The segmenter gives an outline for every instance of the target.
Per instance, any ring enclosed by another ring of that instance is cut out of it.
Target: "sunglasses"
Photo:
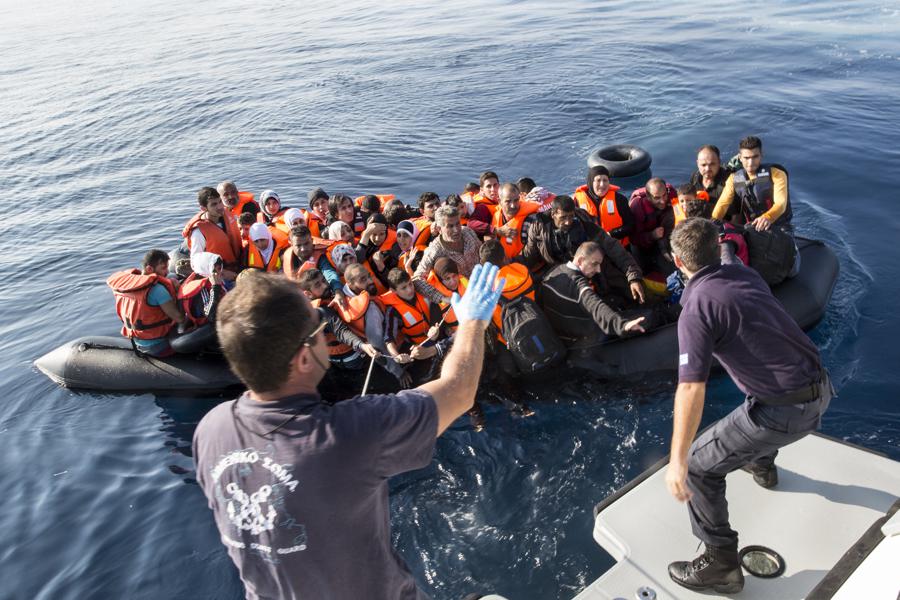
[[[322,332],[328,323],[322,316],[320,311],[316,309],[316,314],[318,317],[318,321],[311,333],[303,337],[301,342],[298,346],[297,350],[306,347],[310,347],[315,344],[315,339],[320,332]]]

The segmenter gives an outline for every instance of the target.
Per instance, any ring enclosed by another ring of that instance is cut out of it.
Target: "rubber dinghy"
[[[677,324],[673,323],[641,335],[611,340],[588,348],[570,351],[568,359],[569,366],[590,372],[594,376],[606,378],[635,376],[655,372],[676,371],[678,358]],[[839,271],[839,263],[833,251],[821,241],[797,237],[797,241],[801,256],[801,268],[798,275],[773,287],[772,291],[795,321],[805,330],[811,329],[820,321],[830,300]]]
[[[198,394],[223,392],[242,385],[219,354],[181,355],[160,359],[138,355],[134,352],[129,341],[120,337],[95,336],[76,339],[57,348],[35,361],[35,366],[56,383],[66,388],[128,393],[175,393]],[[591,375],[604,378],[633,376],[653,372],[675,371],[677,367],[677,327],[673,324],[639,336],[607,342],[592,348],[571,353],[568,362],[572,368],[590,371]],[[802,328],[809,329],[821,319],[831,296],[840,269],[835,255],[823,242],[798,238],[802,259],[800,275],[774,287],[772,291]]]

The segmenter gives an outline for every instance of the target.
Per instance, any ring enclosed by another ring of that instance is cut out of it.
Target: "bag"
[[[781,282],[790,274],[796,259],[797,248],[793,238],[790,234],[778,228],[773,227],[765,231],[759,231],[748,225],[744,233],[744,237],[747,242],[750,266],[758,271],[767,284],[771,286]]]
[[[566,355],[566,348],[558,338],[539,306],[531,299],[524,295],[509,301],[501,300],[501,312],[502,334],[519,370],[526,374],[536,372],[560,363]]]

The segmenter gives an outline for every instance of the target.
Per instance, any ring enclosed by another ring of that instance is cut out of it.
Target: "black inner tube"
[[[633,159],[633,152],[619,147],[603,149],[599,154],[599,157],[605,160],[623,162]]]

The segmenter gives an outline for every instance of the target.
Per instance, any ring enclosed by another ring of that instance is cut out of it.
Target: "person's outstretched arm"
[[[504,285],[504,280],[496,281],[499,268],[488,263],[484,265],[475,265],[465,294],[461,299],[457,293],[453,293],[452,306],[460,324],[456,332],[454,343],[443,364],[440,377],[419,387],[434,398],[438,412],[438,426],[437,435],[441,435],[450,424],[472,407],[481,372],[484,352],[484,334]]]

